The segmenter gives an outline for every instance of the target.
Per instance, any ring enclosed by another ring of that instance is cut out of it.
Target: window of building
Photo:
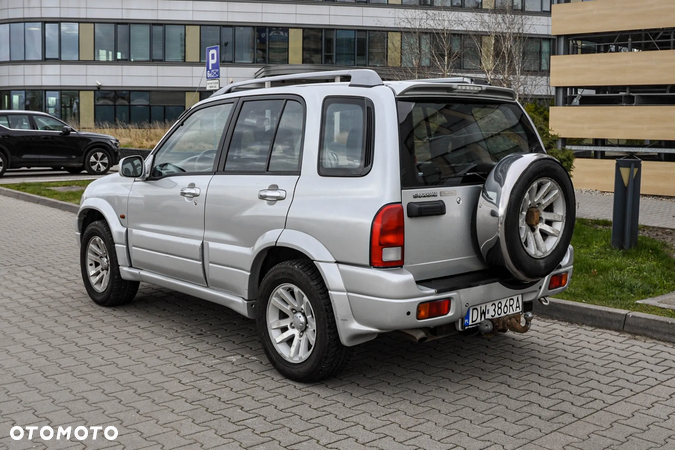
[[[25,60],[42,60],[42,23],[38,22],[34,23],[25,23]]]
[[[14,61],[15,60],[25,60],[25,48],[24,23],[13,23],[8,26],[10,26],[10,37],[9,41],[10,45],[10,59]]]
[[[45,27],[45,60],[56,60],[60,59],[60,25],[57,23],[46,23],[44,27]]]
[[[129,26],[128,24],[117,24],[116,43],[116,60],[120,60],[124,61],[129,60],[129,49],[130,45]]]
[[[322,42],[323,34],[321,29],[303,29],[303,64],[322,64]]]
[[[379,31],[368,31],[368,65],[378,67],[387,66],[387,32]]]
[[[120,123],[129,123],[130,119],[130,111],[129,107],[130,103],[130,91],[117,91],[115,101],[115,122]]]
[[[256,27],[255,43],[255,47],[256,51],[255,62],[261,64],[267,63],[267,52],[268,32],[266,27]]]
[[[152,25],[152,61],[164,61],[164,29],[163,25]]]
[[[356,32],[356,65],[361,66],[367,66],[367,32],[362,30]]]
[[[95,60],[100,61],[114,61],[115,31],[115,24],[108,24],[96,23],[94,27],[95,28],[94,39],[95,55]]]
[[[60,28],[61,60],[79,60],[79,23],[61,23]]]
[[[130,94],[130,123],[138,125],[141,125],[150,123],[150,93],[146,92],[132,91]]]
[[[6,43],[5,45],[0,45],[0,61],[10,61],[10,45],[6,45],[10,42],[10,29],[9,24],[0,24],[0,42]]]
[[[336,40],[335,63],[338,65],[346,65],[351,66],[356,64],[356,32],[353,30],[336,30]]]
[[[60,118],[68,123],[75,124],[79,123],[79,91],[61,91],[61,113]]]
[[[165,57],[164,60],[168,62],[181,62],[185,60],[185,25],[165,25],[165,40],[164,53]]]
[[[542,0],[525,0],[525,11],[529,11],[538,12],[542,11]]]
[[[253,63],[254,61],[255,52],[254,47],[255,35],[255,31],[253,27],[235,27],[235,43],[234,62],[239,63]]]
[[[106,91],[100,90],[95,92],[95,120],[96,124],[113,124],[115,121],[115,91]]]
[[[289,56],[288,54],[289,50],[289,28],[268,28],[268,64],[288,64]]]
[[[234,36],[232,27],[221,27],[221,62],[230,63],[234,61]]]
[[[476,39],[472,36],[468,35],[464,35],[462,38],[462,68],[470,70],[479,70],[481,67],[480,53]]]
[[[25,109],[33,111],[44,111],[44,104],[43,99],[44,95],[44,91],[41,90],[33,91],[26,90],[25,93]]]
[[[150,61],[150,25],[144,24],[132,24],[130,27],[130,61]]]
[[[54,116],[59,117],[61,116],[61,112],[60,91],[45,91],[45,107],[44,111]]]
[[[541,71],[549,71],[550,67],[551,47],[552,41],[548,39],[543,39],[541,42]]]
[[[541,48],[541,40],[537,39],[528,39],[525,44],[524,49],[523,67],[525,71],[539,71],[542,57],[540,52]]]
[[[219,26],[200,26],[200,61],[205,63],[206,59],[206,48],[213,46],[220,46],[221,31]]]
[[[335,64],[335,29],[325,29],[323,33],[324,37],[323,42],[323,64]]]

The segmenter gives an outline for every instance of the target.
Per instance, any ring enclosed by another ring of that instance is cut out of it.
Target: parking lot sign
[[[206,47],[206,76],[207,80],[218,79],[220,78],[220,63],[219,50],[220,48],[217,44],[216,46]]]

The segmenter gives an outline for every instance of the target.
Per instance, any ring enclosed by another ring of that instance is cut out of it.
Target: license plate
[[[492,302],[470,307],[464,319],[464,327],[467,328],[478,325],[481,321],[505,316],[522,312],[522,295],[518,295],[507,298],[498,300]]]

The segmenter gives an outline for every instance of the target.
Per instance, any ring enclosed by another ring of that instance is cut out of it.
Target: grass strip
[[[75,181],[50,182],[42,183],[22,183],[1,185],[2,187],[32,194],[75,204],[79,204],[81,196],[85,189],[93,180],[79,180]],[[51,189],[55,187],[72,187],[81,187],[81,189],[65,192]]]
[[[645,236],[638,236],[638,246],[629,250],[619,250],[611,247],[611,222],[604,220],[577,219],[572,244],[575,250],[574,271],[569,289],[555,297],[567,300],[675,318],[675,311],[636,303],[639,300],[655,297],[675,291],[675,260],[672,256],[673,250],[667,243]]]

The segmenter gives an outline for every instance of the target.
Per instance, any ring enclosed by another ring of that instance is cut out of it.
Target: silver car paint
[[[204,212],[207,189],[213,174],[169,176],[156,180],[141,181],[133,183],[128,202],[128,241],[132,265],[136,268],[142,269],[200,285],[206,285],[203,268],[202,247],[204,232]],[[181,195],[181,189],[187,187],[199,188],[202,192],[198,197],[188,198]]]
[[[243,298],[249,298],[248,288],[251,269],[255,256],[261,251],[274,245],[284,228],[287,214],[293,200],[293,196],[298,175],[254,174],[224,174],[216,174],[211,182],[206,200],[204,240],[206,273],[209,287],[230,292]],[[267,201],[259,198],[259,192],[272,187],[286,192],[286,198],[278,201]]]
[[[356,88],[337,83],[328,89],[320,85],[313,85],[267,89],[265,93],[294,93],[305,98],[307,111],[302,169],[283,230],[279,233],[277,244],[303,251],[314,260],[328,288],[342,344],[350,346],[375,338],[379,333],[396,329],[438,325],[455,321],[459,324],[469,306],[508,296],[512,291],[497,283],[443,294],[417,284],[424,271],[425,262],[410,252],[411,246],[418,245],[407,233],[425,235],[406,222],[406,255],[411,257],[404,268],[381,270],[369,268],[370,229],[374,215],[383,205],[407,200],[406,193],[402,194],[399,180],[398,133],[394,93],[405,88],[405,83],[392,83],[390,87]],[[194,260],[198,236],[191,232],[185,233],[190,244],[170,239],[174,254],[184,251],[208,274],[208,282],[218,283],[219,289],[200,285],[200,281],[188,282],[134,267],[121,267],[122,277],[157,284],[227,306],[248,317],[254,317],[253,301],[247,301],[246,278],[250,273],[247,263],[269,247],[280,229],[267,230],[252,244],[255,232],[245,238],[249,245],[240,247],[225,243],[242,241],[218,229],[218,221],[227,219],[223,213],[206,211],[211,229],[200,259]],[[364,177],[350,178],[320,177],[317,172],[321,105],[328,91],[331,95],[368,96],[375,105],[375,155],[371,172]],[[120,189],[129,191],[132,180],[112,175],[88,187],[79,216],[91,208],[101,211],[111,225],[118,254],[126,247],[126,223],[118,217],[127,212],[126,197]],[[453,305],[450,315],[418,322],[413,311],[419,301],[451,297]],[[482,267],[476,255],[467,255],[465,247],[454,256],[441,257],[428,265],[434,274],[443,264],[461,271],[471,267]],[[529,300],[560,291],[547,291],[549,276],[521,293]],[[572,270],[573,252],[571,246],[566,257],[554,273]],[[161,235],[149,216],[144,219],[144,231]],[[154,221],[161,224],[177,216],[158,211]],[[457,195],[470,205],[474,187],[470,187]],[[229,94],[219,98],[242,97],[261,93],[254,91]],[[183,276],[194,272],[177,265],[173,268]],[[144,200],[140,197],[132,197],[136,212]],[[156,264],[165,265],[166,258],[156,254]],[[451,217],[461,217],[464,210],[451,210]],[[459,227],[464,230],[470,223],[466,216]],[[445,206],[450,207],[454,197],[449,195]],[[216,266],[227,268],[219,277]],[[117,188],[109,189],[108,184],[118,184]],[[456,236],[448,235],[456,246]],[[223,280],[233,274],[233,280]],[[255,205],[248,208],[265,209]]]

